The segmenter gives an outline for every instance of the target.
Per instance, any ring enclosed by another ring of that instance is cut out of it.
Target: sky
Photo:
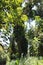
[[[29,29],[33,27],[34,28],[35,28],[36,22],[37,21],[31,19],[26,22],[25,23],[25,24],[27,28],[27,33]]]

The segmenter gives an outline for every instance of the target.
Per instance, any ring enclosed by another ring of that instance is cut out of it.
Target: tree
[[[43,40],[42,42],[43,37],[43,15],[42,10],[43,12],[43,6],[42,8],[43,5],[42,0],[39,1],[39,0],[34,1],[36,0],[31,0],[27,2],[27,5],[25,9],[24,8],[24,13],[28,15],[27,16],[33,20],[35,20],[36,23],[35,28],[33,28],[31,27],[29,31],[28,29],[28,35],[27,36],[29,41],[30,49],[30,55],[35,56],[33,55],[37,56],[35,55],[39,56],[43,56],[43,54],[41,50],[43,49]],[[35,37],[37,40],[37,41],[34,39]],[[42,35],[40,35],[41,33]],[[37,46],[38,44],[38,48]],[[30,23],[31,23],[31,22],[30,21]],[[34,48],[34,46],[35,46],[35,47]],[[37,48],[36,49],[36,47],[37,47]]]
[[[13,45],[14,44],[14,48],[12,48],[12,51],[15,50],[15,43],[14,43],[14,39],[17,43],[18,44],[18,50],[19,50],[19,53],[20,55],[23,53],[25,54],[25,52],[26,52],[27,55],[27,47],[28,47],[28,43],[25,36],[25,24],[24,24],[26,21],[28,21],[28,19],[30,19],[31,18],[31,19],[36,21],[36,27],[32,29],[29,30],[28,35],[30,37],[28,39],[31,40],[31,42],[32,44],[31,45],[33,45],[34,48],[34,43],[35,43],[35,45],[38,45],[36,44],[36,38],[37,40],[40,41],[40,44],[39,44],[40,45],[41,43],[43,43],[42,39],[43,40],[43,37],[41,36],[41,33],[43,35],[42,33],[43,33],[43,1],[42,0],[29,0],[27,2],[25,2],[25,7],[22,7],[22,3],[24,2],[24,0],[12,0],[10,1],[10,0],[2,0],[0,1],[0,29],[3,28],[3,24],[4,24],[4,29],[8,30],[8,27],[10,23],[12,26],[13,27],[13,36],[12,36],[12,41],[11,42],[12,43],[11,45],[12,45],[11,48]],[[26,49],[26,51],[24,52],[24,49]],[[36,49],[36,52],[38,48]],[[22,49],[22,47],[24,48]],[[33,50],[35,49],[33,48]],[[34,54],[34,51],[33,54]],[[42,13],[40,14],[40,13]],[[27,46],[25,47],[25,46]],[[9,31],[8,31],[9,32]],[[35,39],[34,39],[35,38]],[[25,40],[25,41],[24,40]],[[35,42],[34,41],[35,41]],[[24,43],[24,44],[23,44]],[[26,43],[26,44],[25,43]],[[35,46],[36,47],[36,46]],[[20,50],[21,50],[21,51]]]
[[[0,11],[0,20],[1,22],[0,22],[1,24],[0,23],[1,27],[0,28],[2,28],[3,26],[1,25],[5,24],[4,27],[6,30],[8,30],[8,27],[10,23],[13,26],[14,29],[13,30],[14,30],[14,32],[13,32],[14,36],[13,35],[11,39],[13,40],[11,41],[11,45],[13,45],[11,46],[12,49],[12,52],[15,52],[15,48],[14,47],[15,47],[14,40],[17,41],[17,44],[18,44],[18,42],[19,42],[20,46],[18,45],[18,49],[23,49],[21,48],[21,45],[23,45],[24,44],[25,47],[25,42],[22,43],[23,39],[22,40],[20,39],[21,38],[23,37],[25,39],[26,42],[26,39],[24,33],[26,33],[24,31],[25,26],[24,26],[24,22],[28,20],[28,18],[27,15],[23,14],[23,7],[22,7],[22,3],[24,2],[23,0],[12,0],[11,2],[10,0],[3,0],[0,2],[0,9],[1,11]],[[20,36],[20,38],[18,39],[18,36]],[[16,33],[15,31],[17,31]],[[19,41],[21,41],[21,43]],[[14,46],[13,48],[12,46]],[[9,32],[9,31],[6,31]],[[27,49],[27,48],[24,48]],[[20,30],[20,29],[22,29]],[[23,35],[22,34],[23,33]],[[17,40],[16,39],[17,38]],[[24,52],[24,51],[22,50]],[[26,51],[27,52],[27,50]],[[18,25],[19,25],[19,26]],[[18,26],[18,27],[17,27]],[[24,27],[24,28],[23,27]],[[19,31],[18,30],[19,30]],[[21,32],[20,32],[21,31]],[[22,31],[23,31],[23,32]],[[22,32],[22,33],[21,33]],[[19,34],[19,35],[18,35]],[[21,35],[20,34],[21,34]],[[23,46],[22,46],[23,47]],[[20,53],[21,54],[21,53]]]

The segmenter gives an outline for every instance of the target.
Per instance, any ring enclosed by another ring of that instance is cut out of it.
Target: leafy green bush
[[[19,60],[20,59],[16,60],[11,60],[11,61],[6,63],[6,65],[43,65],[43,58],[41,56],[40,58],[36,57],[30,57],[26,58],[22,58]]]
[[[11,60],[13,61],[8,62],[10,61],[7,61],[6,65],[19,65],[19,60]]]
[[[30,51],[30,55],[33,56],[38,56],[38,49],[40,41],[38,41],[40,40],[36,37],[35,36],[31,43]]]

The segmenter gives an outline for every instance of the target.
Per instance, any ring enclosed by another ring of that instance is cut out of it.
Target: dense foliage
[[[43,0],[1,0],[0,3],[0,65],[1,63],[3,65],[4,63],[5,61],[6,65],[42,65],[43,63],[43,57],[39,57],[39,56],[43,56]],[[36,56],[34,57],[27,57],[29,56]],[[33,24],[32,26],[32,22],[36,22]],[[2,38],[3,40],[2,42],[1,40]],[[5,43],[7,44],[3,44],[3,42]],[[26,55],[26,59],[25,57]],[[34,59],[34,63],[33,61]],[[3,64],[2,63],[1,62],[3,62]],[[25,24],[26,23],[28,24]]]

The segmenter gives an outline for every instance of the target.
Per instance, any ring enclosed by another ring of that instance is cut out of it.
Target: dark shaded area
[[[39,56],[43,56],[43,45],[41,44],[40,43],[38,50],[39,53],[38,54]]]
[[[14,39],[16,40],[18,48],[19,57],[21,57],[22,52],[24,57],[25,56],[26,56],[27,53],[28,43],[25,37],[25,31],[23,26],[17,24],[16,26],[15,24],[13,35],[14,33]],[[14,47],[13,46],[13,48],[14,48]]]
[[[2,59],[2,61],[0,58],[0,65],[6,65],[6,59]]]

